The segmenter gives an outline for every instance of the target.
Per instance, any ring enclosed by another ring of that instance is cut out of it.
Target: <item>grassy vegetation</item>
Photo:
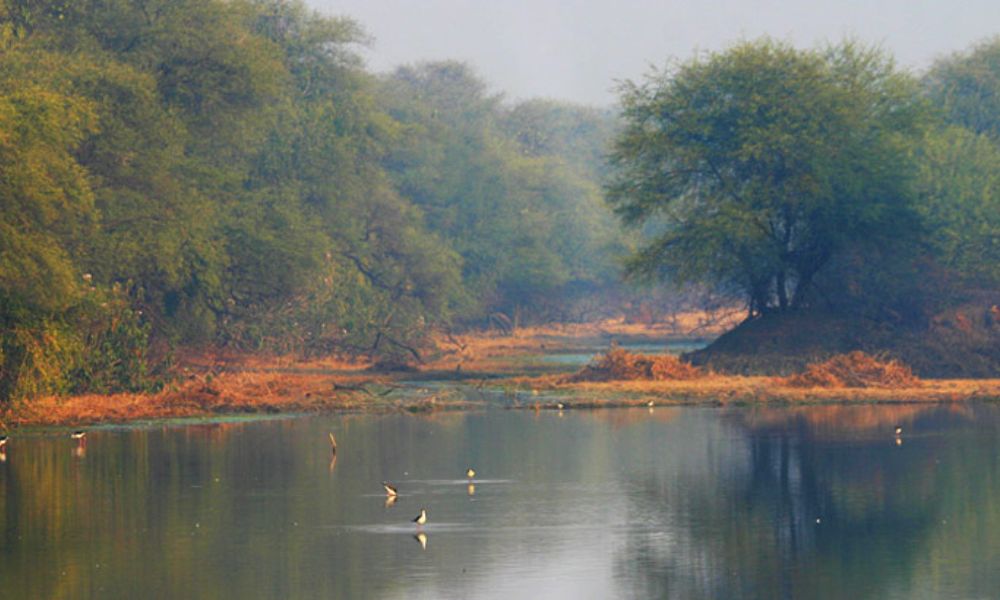
[[[530,334],[508,340],[491,332],[453,336],[441,333],[440,357],[414,373],[382,373],[371,370],[371,363],[330,358],[297,359],[292,357],[207,353],[193,353],[179,370],[181,380],[157,392],[65,396],[49,395],[31,402],[15,403],[1,416],[6,426],[56,426],[234,414],[259,414],[346,411],[421,413],[479,408],[489,406],[529,410],[586,409],[634,406],[775,404],[882,403],[898,404],[1000,399],[1000,379],[917,379],[901,364],[855,353],[809,367],[794,377],[729,375],[690,367],[674,356],[633,354],[619,348],[597,358],[580,372],[601,377],[575,377],[562,366],[539,362],[547,350],[577,352],[593,346],[595,340],[619,339],[666,342],[664,330],[608,321],[588,326],[533,328]],[[652,364],[687,368],[653,375]]]

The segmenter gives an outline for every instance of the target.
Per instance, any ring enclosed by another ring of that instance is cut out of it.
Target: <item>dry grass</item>
[[[204,417],[222,414],[245,413],[265,414],[355,410],[360,411],[405,411],[419,413],[465,408],[471,404],[463,399],[440,393],[422,394],[392,394],[395,388],[390,380],[361,373],[343,375],[309,372],[278,372],[269,370],[262,372],[243,371],[197,374],[158,393],[140,394],[89,395],[65,397],[46,397],[18,404],[2,415],[5,427],[79,425],[170,418]]]
[[[686,380],[644,380],[589,382],[569,382],[557,376],[511,379],[519,388],[560,393],[560,401],[567,407],[633,406],[653,401],[658,405],[699,404],[717,405],[738,404],[893,403],[937,403],[974,400],[1000,400],[1000,379],[979,380],[925,380],[911,387],[832,388],[826,387],[795,387],[786,385],[783,378],[760,376],[741,376],[709,374],[699,378]]]
[[[808,365],[803,372],[785,378],[782,383],[787,386],[809,388],[815,387],[832,388],[869,388],[873,387],[898,388],[919,387],[920,380],[914,375],[909,367],[896,360],[887,360],[872,356],[859,351],[855,351],[845,354],[836,355],[825,361]]]
[[[948,402],[975,399],[1000,400],[1000,379],[958,380],[917,380],[903,364],[848,355],[846,359],[811,366],[803,374],[789,378],[731,376],[703,372],[670,356],[641,356],[614,349],[590,367],[599,373],[592,377],[567,378],[563,375],[527,377],[535,365],[510,360],[554,349],[550,344],[591,348],[596,335],[643,336],[661,340],[669,336],[664,329],[614,322],[524,329],[509,337],[483,333],[451,338],[452,352],[423,369],[440,369],[460,365],[465,381],[481,379],[480,385],[553,392],[536,398],[548,408],[555,408],[557,398],[568,408],[596,408],[616,406],[643,406],[652,401],[659,407],[673,404],[866,403]],[[363,370],[369,365],[335,358],[302,361],[294,358],[196,352],[185,353],[178,371],[183,380],[158,393],[42,398],[15,406],[0,416],[1,428],[22,425],[54,426],[227,414],[329,411],[407,411],[431,414],[474,405],[458,387],[454,393],[438,390],[394,392],[397,380],[391,375],[379,375]],[[501,366],[520,376],[489,381],[484,375],[497,372]]]
[[[508,358],[524,355],[546,353],[558,351],[569,352],[606,344],[613,340],[623,341],[661,342],[668,339],[688,338],[692,336],[713,337],[730,329],[743,318],[743,313],[728,309],[714,312],[694,311],[674,315],[670,321],[650,325],[625,322],[624,318],[612,319],[589,323],[552,324],[541,326],[519,327],[510,335],[494,330],[473,331],[460,334],[437,332],[432,339],[438,355],[425,365],[424,369],[446,371],[477,371],[500,372],[512,370]]]
[[[702,371],[672,355],[647,355],[632,353],[620,348],[614,348],[566,379],[569,382],[597,381],[664,380],[683,380],[696,378],[702,376]]]
[[[17,405],[6,417],[11,425],[49,425],[85,424],[103,422],[123,422],[148,419],[194,417],[225,413],[268,413],[310,411],[360,406],[365,400],[358,392],[337,390],[330,376],[279,373],[241,372],[227,372],[216,375],[208,374],[192,376],[181,384],[171,386],[158,393],[144,394],[85,395],[66,397],[46,397]]]

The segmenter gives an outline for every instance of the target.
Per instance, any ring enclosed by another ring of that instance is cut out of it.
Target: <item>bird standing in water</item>
[[[427,513],[425,508],[421,508],[419,515],[413,519],[413,522],[420,526],[424,525],[427,521]]]
[[[894,435],[898,437],[902,435],[903,429],[901,426],[897,425],[894,429]]]
[[[70,438],[76,440],[84,440],[86,437],[86,431],[78,430],[71,433]]]
[[[6,435],[0,435],[0,449],[4,449],[8,443],[9,439],[10,438]]]
[[[471,468],[468,468],[466,472],[466,476],[469,480],[474,478],[476,474],[475,470],[470,467]]]
[[[388,497],[394,497],[398,496],[398,491],[396,487],[387,482],[383,481],[382,484],[385,490]]]

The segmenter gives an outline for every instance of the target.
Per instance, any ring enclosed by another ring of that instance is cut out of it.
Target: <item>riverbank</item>
[[[714,374],[693,380],[584,382],[567,382],[564,377],[553,376],[521,379],[517,382],[525,390],[545,398],[542,408],[552,408],[561,404],[566,408],[592,408],[622,406],[705,404],[717,406],[747,404],[831,404],[936,403],[974,401],[1000,401],[1000,379],[969,380],[965,379],[941,380],[924,380],[913,386],[857,388],[800,387],[787,385],[782,377],[756,376],[735,376]]]
[[[55,427],[242,414],[310,413],[345,411],[372,412],[422,412],[482,408],[490,406],[518,409],[596,408],[620,406],[845,403],[929,403],[1000,400],[1000,379],[925,379],[907,386],[855,388],[795,387],[781,377],[709,374],[690,380],[642,381],[570,381],[567,375],[577,370],[591,356],[613,345],[679,350],[705,342],[732,326],[732,322],[691,314],[668,325],[646,326],[614,321],[582,325],[565,325],[520,329],[512,337],[490,332],[438,336],[435,349],[415,371],[389,373],[372,371],[369,363],[340,360],[190,352],[180,357],[176,380],[157,393],[47,397],[17,404],[1,415],[3,430],[25,426]]]

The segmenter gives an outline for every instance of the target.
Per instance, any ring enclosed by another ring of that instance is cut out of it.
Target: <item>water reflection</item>
[[[475,598],[534,597],[827,598],[990,597],[1000,585],[1000,446],[1000,411],[990,405],[942,407],[897,405],[853,407],[826,406],[725,411],[669,408],[593,411],[501,411],[428,418],[400,415],[215,423],[196,426],[90,431],[86,460],[77,460],[63,436],[18,435],[0,464],[0,515],[4,520],[0,573],[7,595],[30,598],[255,598],[376,597]],[[428,508],[429,521],[422,527],[409,521],[422,506]],[[339,462],[326,439],[332,428],[342,449]],[[403,496],[387,496],[378,485],[390,480]],[[471,463],[479,473],[474,483],[460,476]]]
[[[428,538],[425,532],[421,531],[413,536],[419,544],[422,550],[426,550],[428,541]]]

